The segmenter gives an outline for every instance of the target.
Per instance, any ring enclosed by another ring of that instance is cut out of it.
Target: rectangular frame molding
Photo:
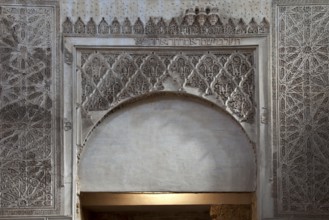
[[[81,192],[80,197],[81,207],[88,207],[95,206],[99,207],[108,206],[132,206],[155,205],[204,205],[227,204],[252,204],[253,198],[253,193],[117,193],[95,192]]]

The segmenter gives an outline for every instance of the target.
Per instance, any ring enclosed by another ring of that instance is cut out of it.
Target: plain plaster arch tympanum
[[[221,109],[205,101],[192,97],[167,95],[145,98],[139,101],[126,105],[118,111],[108,115],[92,132],[81,156],[78,173],[82,192],[248,192],[255,191],[256,185],[256,161],[253,147],[240,125],[231,116]]]

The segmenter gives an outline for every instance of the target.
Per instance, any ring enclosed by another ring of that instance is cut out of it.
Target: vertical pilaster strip
[[[59,179],[61,175],[59,159],[61,149],[60,124],[60,100],[59,88],[61,84],[58,44],[59,24],[59,8],[57,0],[38,1],[34,0],[25,1],[17,0],[3,0],[0,4],[0,127],[0,216],[23,215],[48,215],[60,213],[60,188]]]
[[[328,218],[329,210],[329,100],[329,1],[317,0],[310,1],[304,0],[294,1],[276,0],[273,6],[273,10],[275,24],[273,28],[274,46],[273,96],[274,138],[274,172],[276,180],[276,211],[277,215],[322,216]]]

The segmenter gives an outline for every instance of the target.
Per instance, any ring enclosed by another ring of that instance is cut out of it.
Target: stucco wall
[[[77,44],[115,45],[130,42],[128,46],[134,46],[134,39],[113,38],[109,34],[102,38],[84,38],[77,36],[70,38],[62,37],[61,26],[68,16],[74,24],[80,16],[86,25],[92,16],[98,25],[103,16],[109,25],[116,16],[121,24],[127,16],[133,24],[139,16],[145,25],[149,17],[164,17],[167,23],[171,17],[178,17],[191,7],[218,7],[221,20],[226,20],[230,16],[236,24],[241,17],[247,25],[253,16],[258,24],[265,16],[273,28],[267,39],[274,38],[273,42],[264,40],[261,44],[255,44],[253,33],[240,39],[243,46],[259,45],[255,49],[258,59],[255,65],[263,68],[258,76],[260,99],[256,116],[257,122],[265,122],[254,129],[255,139],[260,166],[257,181],[262,184],[257,185],[260,217],[271,218],[278,216],[299,219],[311,217],[322,219],[328,218],[328,178],[328,56],[328,35],[329,9],[327,0],[251,0],[247,1],[237,0],[210,1],[202,0],[163,0],[123,1],[111,0],[107,1],[95,0],[1,0],[0,11],[0,135],[0,219],[71,219],[76,211],[76,154],[77,148],[82,147],[74,144],[80,129],[75,123],[79,117],[73,113],[79,108],[73,88],[76,71],[76,54],[72,54],[72,50],[66,50],[65,46],[71,44],[72,48]],[[221,37],[242,37],[224,33]],[[270,65],[273,58],[273,70]]]

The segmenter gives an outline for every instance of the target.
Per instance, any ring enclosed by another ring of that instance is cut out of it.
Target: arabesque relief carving
[[[133,50],[125,49],[115,50],[106,49],[95,51],[87,50],[81,51],[81,69],[82,107],[87,111],[100,111],[109,110],[123,101],[149,93],[163,91],[170,91],[196,94],[200,96],[214,99],[223,106],[230,112],[240,121],[249,123],[253,122],[255,110],[254,95],[254,80],[255,70],[252,50],[240,51],[239,52],[231,50],[225,51],[207,51],[203,50],[190,52],[191,51],[163,50],[152,51],[146,50],[137,52]]]
[[[83,21],[80,17],[75,21],[68,17],[66,19],[62,25],[63,34],[72,34],[75,36],[88,36],[115,35],[121,35],[125,36],[134,35],[165,36],[203,36],[234,35],[246,35],[265,34],[269,33],[270,25],[266,18],[265,18],[257,23],[253,17],[249,22],[245,21],[241,18],[235,22],[231,17],[226,21],[221,20],[218,8],[191,8],[185,11],[184,17],[175,17],[166,22],[163,18],[155,18],[151,17],[144,22],[139,18],[135,21],[130,21],[127,16],[124,21],[120,21],[115,17],[111,22],[103,17],[98,25],[95,23],[93,18],[86,22]]]
[[[56,105],[54,101],[55,82],[53,80],[54,59],[56,52],[53,45],[56,45],[55,4],[33,7],[1,6],[0,11],[0,215],[12,215],[54,213],[57,209],[57,177],[55,171],[57,166],[55,149],[56,139]]]
[[[329,215],[329,122],[329,80],[328,76],[329,66],[328,62],[329,58],[329,5],[286,5],[277,7],[278,13],[278,36],[276,45],[278,66],[275,78],[276,86],[273,86],[275,99],[274,105],[277,112],[275,115],[276,131],[277,136],[274,143],[277,148],[275,170],[277,189],[277,213],[282,214]]]

